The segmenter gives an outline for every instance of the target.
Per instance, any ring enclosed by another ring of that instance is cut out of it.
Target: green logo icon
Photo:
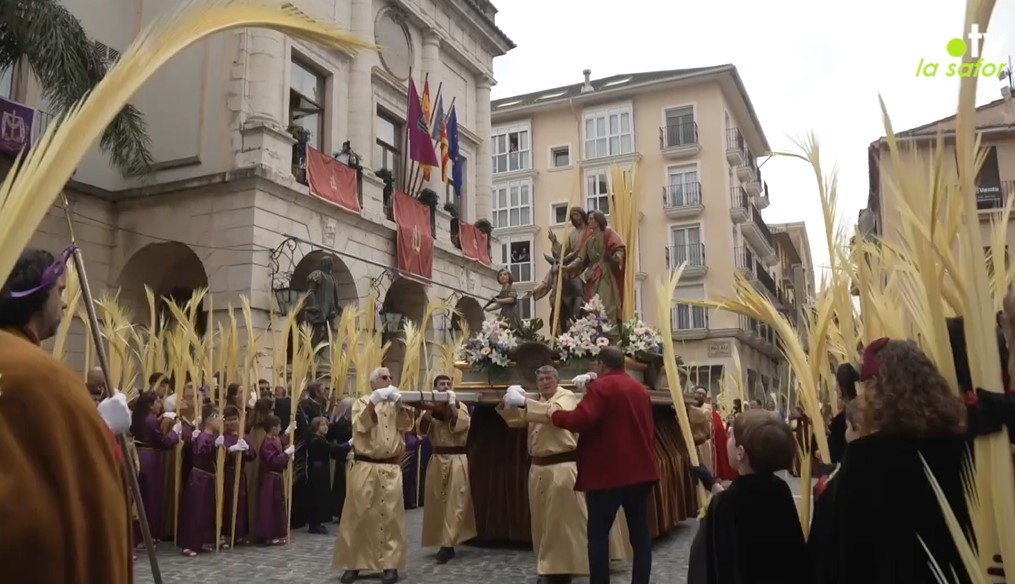
[[[943,62],[921,58],[916,71],[916,77],[937,77],[940,69],[945,77],[994,77],[1004,70],[1005,64],[1001,62],[986,62],[981,53],[988,36],[986,32],[980,32],[978,24],[972,24],[966,38],[958,37],[953,38],[947,42],[945,49],[948,55],[956,61]],[[991,41],[997,41],[996,35],[992,34]],[[968,55],[969,59],[963,62]]]

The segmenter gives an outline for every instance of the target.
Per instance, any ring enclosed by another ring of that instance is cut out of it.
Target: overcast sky
[[[591,68],[593,80],[622,73],[735,63],[774,151],[792,148],[789,138],[814,129],[821,141],[824,165],[839,164],[839,216],[854,223],[859,209],[866,205],[868,186],[866,147],[883,133],[877,98],[882,93],[897,131],[913,127],[956,113],[958,79],[944,77],[944,65],[936,78],[915,77],[920,59],[947,63],[955,61],[945,52],[948,40],[963,35],[964,0],[853,0],[849,2],[802,0],[712,0],[692,3],[655,0],[628,0],[612,3],[583,0],[493,0],[499,11],[496,22],[519,46],[495,62],[494,99],[582,81],[582,69]],[[772,205],[762,213],[769,222],[806,221],[816,271],[828,263],[822,216],[813,174],[805,162],[777,157],[764,165],[763,173],[770,190]],[[1015,0],[998,0],[982,55],[992,61],[1005,61],[1015,53],[1015,30],[1002,38],[1003,23],[1015,22]],[[997,78],[981,77],[977,105],[999,98],[1001,85]]]

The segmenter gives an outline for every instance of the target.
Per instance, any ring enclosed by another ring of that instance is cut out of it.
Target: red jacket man
[[[623,507],[630,532],[633,551],[632,584],[648,584],[651,571],[651,535],[648,517],[648,500],[653,485],[660,479],[656,460],[653,411],[650,397],[646,388],[627,374],[624,368],[625,355],[616,347],[604,347],[597,357],[597,378],[588,387],[578,407],[572,411],[555,411],[551,413],[552,425],[578,433],[576,490],[585,492],[588,511],[588,533],[590,584],[609,581],[609,534],[619,508]],[[580,376],[575,380],[580,386],[592,376]]]

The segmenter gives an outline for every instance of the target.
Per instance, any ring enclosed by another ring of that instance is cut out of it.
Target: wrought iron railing
[[[663,191],[664,205],[669,208],[678,208],[695,206],[701,204],[701,186],[700,182],[686,182],[684,183],[678,183],[663,187]]]
[[[688,120],[667,125],[660,128],[660,146],[662,149],[673,148],[698,144],[698,127],[696,122]]]

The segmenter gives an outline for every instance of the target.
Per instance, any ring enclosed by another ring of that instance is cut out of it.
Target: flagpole
[[[409,111],[408,106],[410,93],[407,85],[407,96],[406,100],[407,108],[405,116],[404,138],[402,146],[402,154],[403,158],[400,170],[406,171],[399,177],[399,183],[403,191],[407,190],[408,184],[408,177],[411,172],[411,159],[409,155],[409,124],[412,122],[409,119]],[[409,73],[409,84],[412,84],[412,75],[413,71],[410,66]]]
[[[106,381],[104,397],[111,397],[115,389],[108,386],[111,378],[109,360],[103,341],[93,298],[84,265],[82,253],[76,244],[69,201],[65,193],[63,195],[64,209],[69,231],[70,241],[73,247],[73,261],[79,277],[82,295],[96,352],[96,356]],[[163,584],[154,545],[141,495],[137,473],[132,454],[124,434],[118,434],[117,439],[125,466],[130,494],[133,499],[142,536],[148,556],[153,579],[156,584]],[[123,552],[130,553],[130,549]]]
[[[454,168],[458,161],[453,158],[450,160],[451,166],[449,179],[455,192],[455,198],[461,196],[454,181]],[[449,104],[447,116],[450,117],[451,113],[454,109],[455,104],[457,97],[453,97],[451,103]],[[450,153],[450,134],[449,136],[449,155]],[[461,213],[461,209],[458,211]],[[456,127],[457,130],[457,124]]]

